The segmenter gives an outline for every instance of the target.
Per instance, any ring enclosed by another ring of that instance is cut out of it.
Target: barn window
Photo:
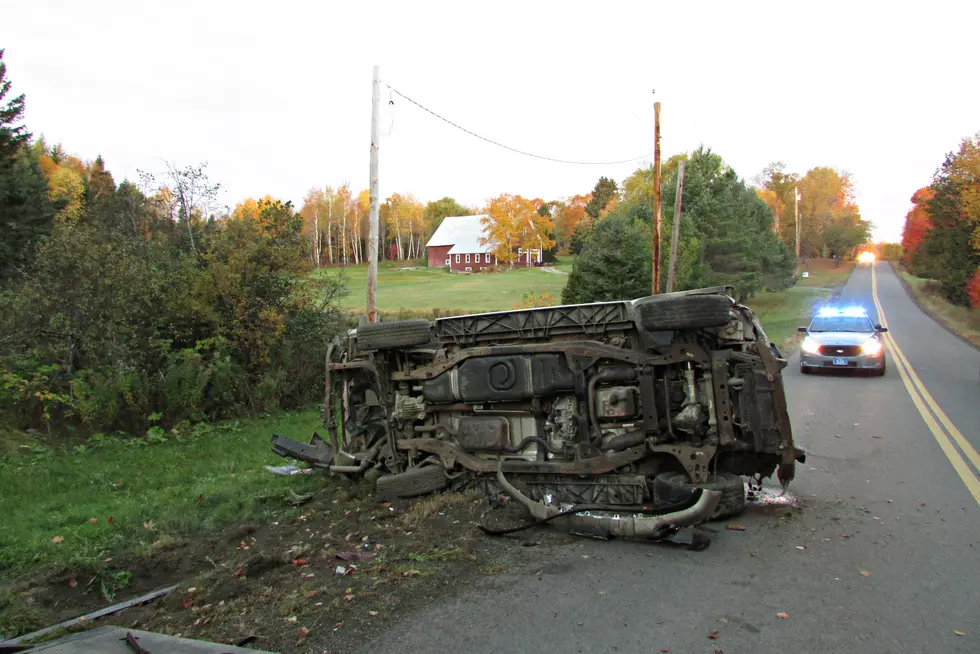
[[[459,254],[456,254],[455,257],[455,262],[459,264],[461,259]]]
[[[451,259],[447,257],[446,261],[445,259],[445,263],[447,266],[451,265]]]
[[[475,263],[480,263],[481,261],[481,256],[478,252],[476,255],[475,253]]]
[[[466,254],[465,257],[465,261],[466,263],[470,263],[471,261],[471,256],[470,254]]]

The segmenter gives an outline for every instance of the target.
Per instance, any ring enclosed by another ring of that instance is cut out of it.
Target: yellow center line
[[[902,351],[890,334],[885,334],[883,339],[887,350],[891,353],[903,383],[909,395],[929,429],[961,479],[976,501],[980,505],[980,481],[969,465],[937,422],[936,417],[946,428],[977,470],[980,471],[980,455],[964,437],[938,405],[921,381]],[[881,326],[887,327],[887,320],[878,296],[876,274],[876,264],[872,264],[872,295]]]

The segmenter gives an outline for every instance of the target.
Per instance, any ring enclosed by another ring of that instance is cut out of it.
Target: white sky
[[[705,143],[750,181],[771,160],[781,160],[801,174],[813,166],[833,166],[853,173],[863,216],[875,223],[877,239],[897,240],[912,192],[928,183],[947,151],[980,129],[980,86],[976,82],[976,32],[980,2],[693,2],[395,2],[113,1],[65,2],[30,0],[5,5],[0,37],[15,93],[27,93],[29,129],[87,160],[101,153],[117,180],[136,178],[136,168],[159,171],[165,159],[184,165],[208,161],[211,178],[225,185],[225,204],[268,194],[300,203],[308,188],[349,181],[357,190],[368,186],[372,65],[380,65],[383,80],[426,106],[483,135],[524,150],[570,160],[619,160],[652,152],[653,88],[661,104],[663,158]],[[381,194],[410,192],[425,201],[448,195],[473,206],[502,191],[549,199],[590,191],[600,174],[622,180],[640,165],[576,166],[538,161],[496,148],[452,128],[395,96],[393,109],[384,89],[380,153]]]

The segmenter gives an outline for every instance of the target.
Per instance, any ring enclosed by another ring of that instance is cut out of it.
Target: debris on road
[[[717,631],[713,631],[707,635],[707,638],[713,640],[718,638],[719,636],[719,632]]]
[[[789,615],[785,612],[780,612],[776,614],[778,618],[783,619],[788,619]]]
[[[868,577],[872,576],[872,573],[868,571],[862,571],[860,572],[861,576]]]
[[[746,527],[744,525],[736,524],[728,524],[727,527],[728,530],[737,531],[745,531]]]

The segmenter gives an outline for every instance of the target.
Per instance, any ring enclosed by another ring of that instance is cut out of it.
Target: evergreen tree
[[[21,122],[25,107],[25,100],[23,94],[3,103],[12,85],[6,78],[6,66],[2,59],[4,51],[0,48],[0,236],[0,280],[6,280],[31,260],[37,240],[50,231],[54,210],[48,198],[46,181],[40,169],[36,155],[29,149],[30,134]]]

